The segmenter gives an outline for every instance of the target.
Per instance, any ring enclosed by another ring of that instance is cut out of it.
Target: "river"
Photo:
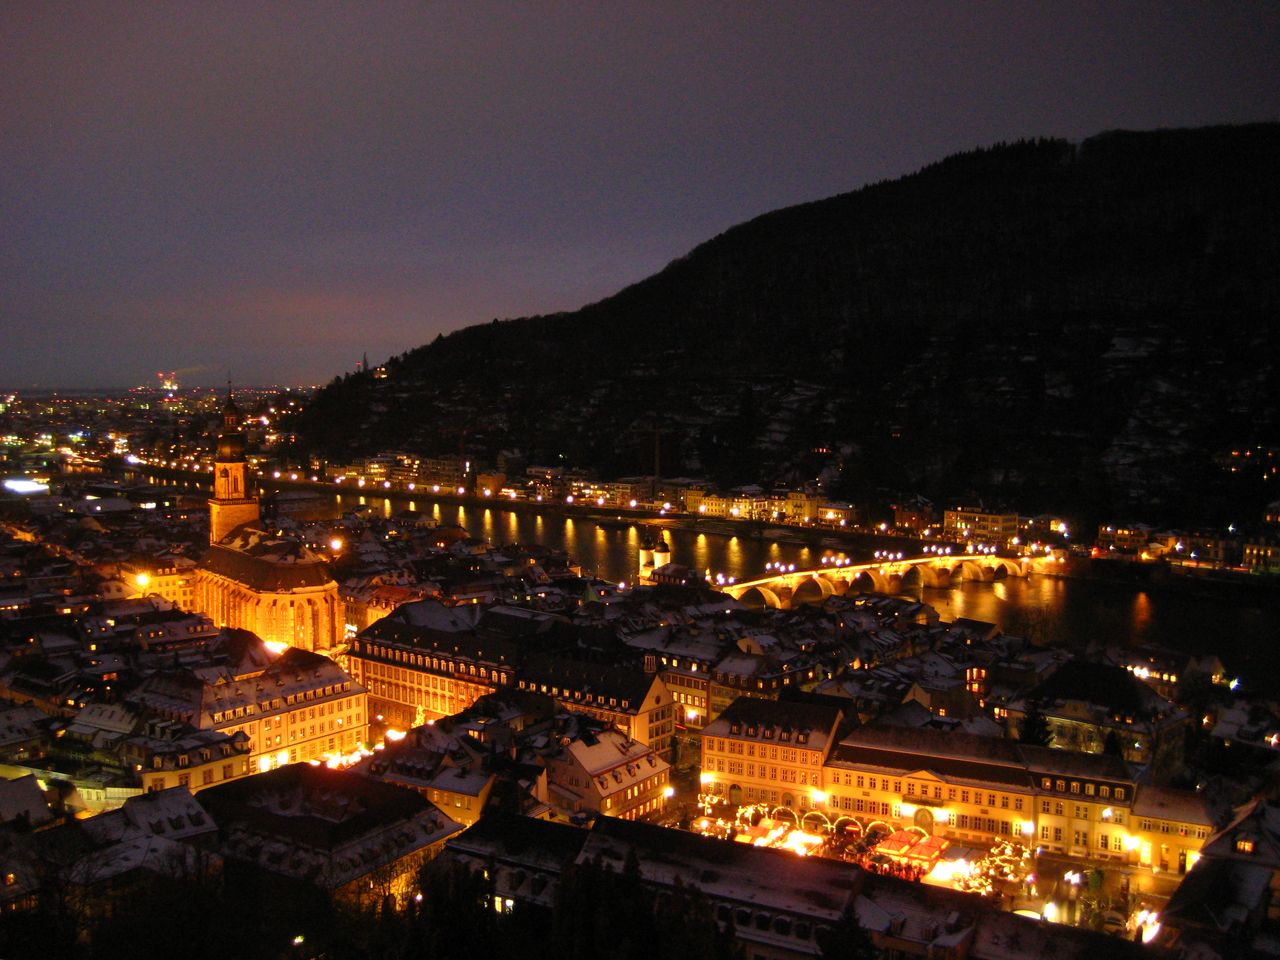
[[[1189,596],[1173,585],[1157,589],[1085,579],[1037,576],[986,583],[966,582],[947,589],[922,589],[917,595],[947,620],[963,617],[992,622],[1011,632],[1041,631],[1051,639],[1079,650],[1094,642],[1103,645],[1158,644],[1191,653],[1214,652],[1253,689],[1280,683],[1280,602],[1274,592],[1248,598]],[[424,498],[333,495],[334,512],[364,504],[386,515],[403,508],[423,513],[440,524],[460,526],[476,537],[498,544],[514,542],[539,543],[566,551],[580,562],[583,570],[616,582],[634,582],[643,527],[605,528],[586,518]],[[818,566],[824,554],[864,561],[868,556],[789,543],[668,528],[662,531],[671,547],[673,561],[703,571],[743,580],[767,576],[766,564],[794,564],[797,570]]]

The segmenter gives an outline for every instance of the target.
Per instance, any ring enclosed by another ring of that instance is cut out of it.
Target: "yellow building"
[[[393,725],[409,728],[456,714],[472,705],[477,699],[513,682],[516,649],[510,642],[496,639],[481,641],[468,631],[445,634],[417,628],[392,616],[379,620],[354,639],[345,660],[353,678],[369,690],[372,711]]]
[[[644,673],[634,669],[555,658],[539,658],[522,669],[516,682],[518,688],[552,697],[560,705],[603,721],[616,727],[627,736],[648,745],[664,760],[670,761],[675,718],[675,704],[662,679],[655,673]]]
[[[703,792],[719,796],[734,804],[764,804],[802,811],[827,805],[823,789],[825,761],[836,743],[844,714],[840,709],[823,705],[745,698],[737,700],[701,731]]]
[[[596,813],[624,819],[635,819],[661,811],[669,798],[670,765],[645,744],[630,738],[615,729],[607,728],[596,733],[587,733],[573,739],[547,760],[551,797],[562,807],[576,813]]]
[[[240,415],[229,393],[223,412],[223,427],[217,442],[214,468],[214,496],[209,500],[210,516],[210,543],[215,544],[220,542],[239,526],[260,521],[260,501],[249,485],[245,452],[245,439],[240,427]]]
[[[165,560],[137,557],[120,565],[121,578],[130,592],[129,597],[141,597],[157,595],[185,612],[195,610],[196,578],[196,562],[186,557],[173,557]]]
[[[303,544],[243,525],[218,544],[211,546],[199,569],[196,582],[196,608],[221,626],[250,630],[266,641],[323,653],[333,651],[345,638],[344,614],[337,584],[329,574],[327,562]]]
[[[1139,865],[1167,872],[1184,873],[1194,865],[1213,830],[1213,821],[1206,809],[1201,794],[1187,791],[1179,791],[1144,785],[1140,787],[1132,811],[1131,831],[1137,838],[1137,858]]]
[[[913,827],[976,847],[1000,840],[1020,839],[1047,852],[1090,861],[1109,861],[1183,873],[1192,865],[1209,832],[1208,819],[1196,794],[1148,786],[1138,787],[1120,758],[1023,745],[1013,741],[931,729],[871,726],[852,731],[833,749],[823,769],[822,785],[811,791],[811,804],[820,804],[828,822],[858,830]]]
[[[126,741],[122,751],[125,760],[132,764],[145,792],[155,792],[174,787],[183,787],[193,793],[254,772],[250,765],[251,747],[248,736],[241,733],[229,735],[213,730],[201,730],[171,721],[153,720],[148,722],[143,733]]]
[[[368,739],[368,694],[330,659],[303,650],[290,648],[273,658],[255,637],[241,637],[249,648],[244,655],[226,666],[167,671],[148,678],[132,696],[154,716],[228,734],[244,733],[250,742],[249,770],[259,772],[296,762],[321,761],[351,754]]]
[[[302,544],[260,528],[259,499],[249,489],[244,438],[239,428],[239,414],[229,396],[216,452],[214,496],[210,500],[210,547],[195,576],[194,609],[210,617],[217,625],[250,630],[266,641],[324,653],[335,649],[345,638],[344,618],[337,584],[329,575],[327,561]]]
[[[943,538],[951,540],[973,543],[1001,548],[1009,546],[1018,535],[1018,513],[987,511],[980,507],[959,506],[944,511],[943,526]]]

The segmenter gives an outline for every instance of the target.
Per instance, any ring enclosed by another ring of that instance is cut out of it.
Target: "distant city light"
[[[3,481],[4,488],[17,495],[27,495],[48,492],[49,488],[46,483],[20,478],[10,478]]]

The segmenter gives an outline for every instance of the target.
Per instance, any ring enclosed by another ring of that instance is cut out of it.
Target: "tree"
[[[1118,734],[1115,730],[1109,730],[1104,740],[1102,754],[1118,757],[1123,759],[1124,754],[1123,747]]]
[[[1051,745],[1053,738],[1052,732],[1038,700],[1027,700],[1026,710],[1019,728],[1018,737],[1020,742],[1032,745],[1046,747]]]
[[[821,930],[815,935],[823,960],[871,960],[879,955],[869,935],[858,923],[853,907],[851,906],[845,910],[839,923],[832,927]]]

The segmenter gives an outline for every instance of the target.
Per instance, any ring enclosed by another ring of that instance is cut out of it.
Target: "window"
[[[1110,798],[1111,791],[1110,787],[1106,785],[1099,786],[1099,794],[1101,798],[1106,799]]]
[[[1116,787],[1114,791],[1115,799],[1120,800],[1125,800],[1125,789],[1121,787]]]
[[[1041,839],[1047,841],[1050,839],[1050,828],[1047,826],[1041,826]]]
[[[1248,854],[1254,853],[1254,843],[1253,839],[1241,837],[1236,839],[1235,847],[1238,852]]]
[[[1081,786],[1080,782],[1076,781],[1072,781],[1070,784],[1070,792],[1073,794],[1079,794],[1081,791]]]

